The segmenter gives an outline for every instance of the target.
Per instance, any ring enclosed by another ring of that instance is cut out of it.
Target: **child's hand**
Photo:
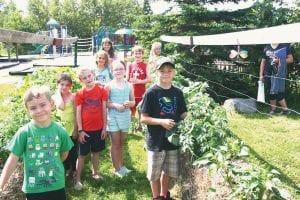
[[[101,136],[101,140],[103,140],[107,137],[107,133],[106,130],[103,129],[102,132]]]
[[[127,107],[123,104],[116,104],[115,107],[118,111],[123,112],[126,108]]]
[[[79,133],[79,139],[78,139],[81,144],[84,144],[86,142],[85,137],[90,137],[86,132],[82,131]]]
[[[127,101],[123,103],[123,105],[125,108],[125,109],[130,107],[130,103],[131,102]]]
[[[75,132],[73,132],[72,137],[75,141],[78,137],[78,134]]]
[[[273,61],[275,64],[278,64],[279,62],[280,61],[278,57],[275,57]]]
[[[133,84],[138,84],[139,80],[140,79],[134,78],[130,78],[129,82]]]
[[[168,130],[172,129],[172,127],[176,124],[174,120],[170,119],[161,119],[160,125],[164,127],[164,128]]]

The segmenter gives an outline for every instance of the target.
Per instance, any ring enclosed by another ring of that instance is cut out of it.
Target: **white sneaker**
[[[126,175],[124,171],[124,169],[123,171],[121,167],[119,170],[119,171],[113,173],[120,178],[122,178]]]
[[[125,167],[127,166],[122,166],[121,168],[124,172],[125,174],[129,174],[129,173],[133,171],[127,168]]]
[[[81,182],[77,182],[76,184],[75,182],[74,189],[78,191],[82,190],[83,186]]]

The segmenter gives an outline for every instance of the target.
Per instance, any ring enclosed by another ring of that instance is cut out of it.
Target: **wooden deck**
[[[12,75],[25,75],[29,73],[33,73],[34,67],[38,66],[55,67],[61,67],[65,66],[70,67],[74,67],[74,57],[73,55],[65,56],[51,56],[31,55],[33,56],[27,55],[29,56],[19,56],[19,58],[27,59],[31,60],[27,62],[22,62],[18,63],[17,61],[7,62],[0,62],[0,79],[4,77],[8,77]],[[90,54],[83,55],[79,55],[77,58],[77,65],[80,66],[95,67],[95,56],[90,53]],[[3,83],[3,81],[0,82]]]

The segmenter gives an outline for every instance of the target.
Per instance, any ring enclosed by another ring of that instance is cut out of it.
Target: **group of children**
[[[98,171],[99,165],[99,152],[105,149],[105,138],[109,135],[111,139],[111,146],[110,153],[115,175],[122,177],[132,172],[123,163],[125,140],[132,120],[136,114],[136,106],[140,104],[139,124],[138,131],[141,127],[141,122],[147,125],[146,138],[148,153],[148,167],[147,176],[151,186],[153,199],[171,199],[169,191],[171,177],[177,178],[179,174],[179,147],[170,143],[165,135],[175,124],[186,117],[187,113],[186,104],[181,90],[172,85],[172,80],[175,75],[175,65],[169,58],[160,58],[160,43],[152,44],[156,48],[151,49],[149,66],[143,62],[143,48],[137,45],[132,49],[134,60],[127,68],[124,62],[116,59],[109,39],[103,39],[102,48],[96,55],[96,69],[81,66],[77,71],[77,75],[83,86],[75,95],[71,93],[72,79],[68,74],[61,74],[57,82],[57,92],[51,98],[49,88],[42,86],[36,86],[29,89],[24,97],[24,102],[32,121],[19,129],[8,146],[11,153],[3,169],[0,179],[0,194],[3,189],[21,156],[24,160],[24,179],[22,191],[26,194],[26,199],[66,199],[65,186],[65,175],[73,174],[75,183],[74,188],[79,191],[83,188],[81,176],[86,156],[91,152],[92,173],[91,177],[96,180],[103,180]],[[52,99],[54,100],[61,125],[51,120],[51,111],[54,106]],[[146,92],[146,84],[151,82],[151,71],[157,77],[156,84],[153,84]]]

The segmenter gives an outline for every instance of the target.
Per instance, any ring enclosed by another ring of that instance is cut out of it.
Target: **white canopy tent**
[[[289,24],[271,27],[243,31],[227,33],[210,35],[196,36],[171,36],[163,35],[159,38],[163,41],[167,42],[171,42],[186,45],[250,45],[259,44],[282,43],[291,43],[300,42],[300,23],[295,23],[293,24]]]

